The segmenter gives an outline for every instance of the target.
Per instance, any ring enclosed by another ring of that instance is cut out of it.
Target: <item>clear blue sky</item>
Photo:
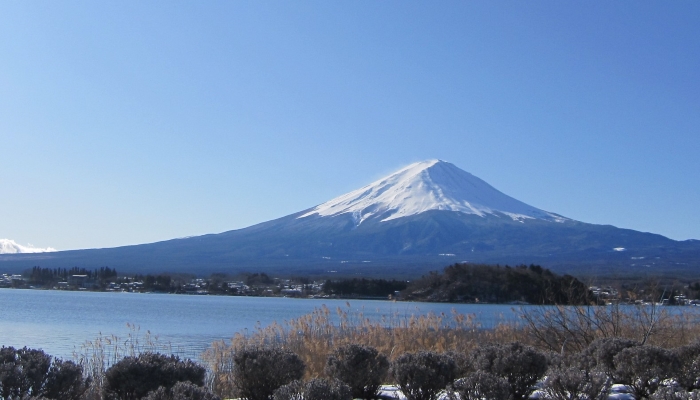
[[[92,1],[76,2],[4,1],[0,8],[0,238],[62,249],[118,246],[237,229],[302,210],[354,189],[415,160],[441,158],[482,178],[503,192],[529,204],[579,220],[653,232],[677,239],[700,238],[700,1],[669,2],[451,1],[286,1]]]

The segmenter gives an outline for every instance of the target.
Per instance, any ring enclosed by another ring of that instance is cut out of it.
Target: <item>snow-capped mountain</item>
[[[0,239],[0,254],[8,254],[31,253],[56,252],[56,249],[50,247],[46,248],[38,248],[30,245],[26,246],[21,245],[10,239]]]
[[[351,214],[357,225],[370,218],[386,221],[418,214],[432,210],[451,211],[481,216],[490,215],[504,215],[516,221],[527,219],[536,219],[559,222],[565,222],[566,218],[533,207],[504,194],[482,180],[450,163],[440,160],[429,160],[412,164],[388,176],[359,189],[340,196],[318,206],[297,218],[304,218],[312,215],[331,216]]]
[[[0,254],[0,271],[22,271],[37,265],[52,268],[70,268],[76,266],[91,268],[108,266],[122,273],[183,272],[205,274],[216,272],[265,272],[280,274],[337,274],[351,275],[416,276],[456,262],[515,264],[535,263],[560,272],[613,273],[635,274],[664,271],[669,274],[697,271],[700,266],[700,241],[675,241],[659,235],[576,221],[526,204],[499,191],[480,179],[447,162],[432,160],[412,164],[380,180],[314,207],[281,218],[238,230],[140,245],[115,248],[68,251],[37,254]]]

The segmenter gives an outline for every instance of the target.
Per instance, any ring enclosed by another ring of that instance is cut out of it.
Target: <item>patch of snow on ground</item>
[[[382,385],[379,391],[379,395],[384,397],[389,398],[400,400],[406,400],[406,396],[401,392],[397,386],[393,385]],[[438,400],[447,400],[448,398],[447,393],[443,392],[438,395]]]
[[[613,384],[610,390],[610,393],[607,400],[635,400],[635,396],[632,393],[632,389],[630,386],[621,384]]]

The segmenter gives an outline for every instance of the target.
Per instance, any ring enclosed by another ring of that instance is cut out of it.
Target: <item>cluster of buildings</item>
[[[240,280],[213,283],[210,279],[194,278],[184,282],[172,282],[168,291],[177,293],[192,294],[222,294],[256,296],[314,297],[320,297],[323,293],[323,281],[316,281],[308,283],[300,283],[290,279],[273,278],[271,284],[249,284]],[[154,289],[146,286],[143,280],[125,278],[107,283],[105,287],[97,287],[97,282],[86,275],[71,275],[64,281],[57,282],[48,288],[58,290],[100,290],[112,292],[150,292]],[[28,285],[26,279],[21,275],[1,274],[0,279],[0,287],[10,288],[14,287],[27,288],[36,288]]]
[[[47,288],[58,290],[100,290],[112,292],[137,292],[166,291],[175,293],[192,294],[220,294],[258,296],[312,297],[323,297],[323,281],[318,281],[303,283],[290,279],[273,278],[271,283],[250,284],[241,280],[231,281],[215,281],[210,279],[196,278],[185,280],[172,281],[167,289],[162,287],[155,289],[146,285],[143,279],[123,278],[100,285],[87,275],[69,275],[65,281],[59,281]],[[27,288],[36,288],[27,284],[27,280],[21,275],[1,274],[0,279],[0,287],[10,288],[14,287]]]
[[[317,281],[306,283],[296,282],[290,279],[285,279],[273,278],[273,284],[247,284],[242,281],[234,281],[225,283],[228,290],[231,294],[243,295],[268,296],[301,297],[317,297],[322,296],[323,290],[323,282]]]
[[[622,298],[618,290],[610,286],[601,287],[595,286],[590,286],[589,289],[594,296],[608,304],[614,303],[639,304],[637,305],[650,304],[657,301],[650,298],[639,298],[635,299],[629,298]],[[700,300],[696,299],[690,299],[684,294],[678,294],[676,295],[669,295],[661,300],[658,304],[665,305],[696,306],[700,306]]]
[[[588,288],[594,296],[599,299],[604,300],[608,300],[619,299],[619,292],[611,286],[603,287],[592,286]]]
[[[320,281],[316,281],[306,284],[296,284],[291,280],[281,280],[277,279],[278,283],[279,291],[282,295],[289,297],[299,297],[306,296],[319,297],[323,292],[323,288],[324,282]]]
[[[687,296],[680,294],[682,295],[679,295],[673,296],[673,301],[670,300],[672,299],[666,299],[662,300],[662,304],[665,305],[685,305],[700,306],[700,300],[696,299],[688,299]]]
[[[0,277],[0,288],[7,288],[16,287],[24,281],[22,275],[15,275],[5,274],[3,273]]]
[[[52,289],[71,290],[84,290],[92,288],[95,284],[95,281],[87,275],[69,275],[66,280],[57,282],[53,285]],[[22,274],[2,274],[0,277],[0,287],[7,288],[11,287],[16,288],[28,288],[33,289],[35,287],[28,284],[27,280]]]

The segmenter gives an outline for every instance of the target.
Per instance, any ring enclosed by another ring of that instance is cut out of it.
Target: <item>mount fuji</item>
[[[457,262],[516,264],[536,263],[559,272],[591,274],[675,274],[696,272],[700,266],[700,240],[675,241],[659,235],[577,221],[531,206],[504,194],[477,177],[445,161],[431,160],[412,164],[380,180],[311,208],[294,214],[239,230],[133,246],[30,254],[0,255],[0,270],[24,270],[33,266],[69,268],[75,266],[90,268],[109,266],[123,273],[189,272],[194,273],[261,271],[280,274],[345,275],[414,276]]]

